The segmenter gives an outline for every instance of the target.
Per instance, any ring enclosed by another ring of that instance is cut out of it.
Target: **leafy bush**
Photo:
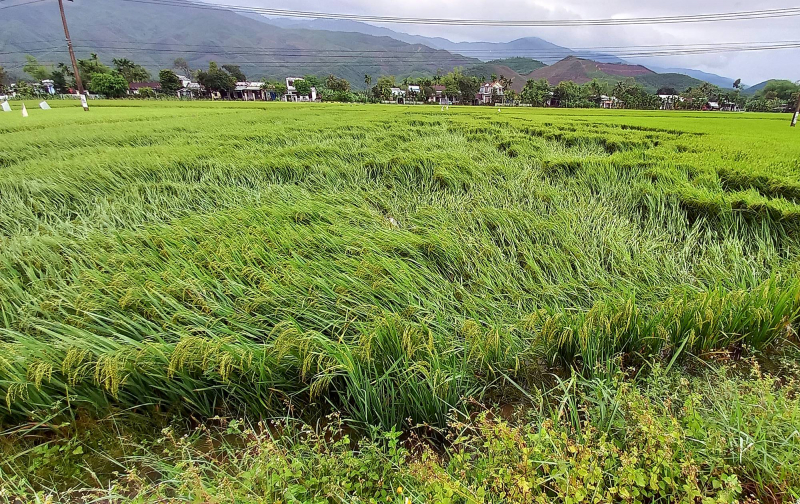
[[[122,75],[115,71],[108,73],[100,73],[92,74],[89,88],[91,92],[105,96],[109,98],[119,98],[126,95],[128,91],[128,83]]]

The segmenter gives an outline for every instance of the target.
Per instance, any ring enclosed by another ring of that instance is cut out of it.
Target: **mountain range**
[[[480,60],[419,44],[412,44],[388,37],[351,32],[280,28],[231,11],[190,8],[193,4],[184,0],[170,0],[170,6],[119,0],[82,0],[64,3],[77,58],[89,58],[92,52],[108,65],[112,58],[128,58],[142,65],[155,74],[159,69],[171,67],[175,58],[184,57],[192,68],[206,68],[209,61],[239,65],[244,73],[250,77],[279,79],[296,74],[333,74],[351,81],[354,85],[363,84],[365,75],[429,75],[441,70],[478,64]],[[68,62],[59,10],[48,1],[7,9],[0,16],[0,63],[10,74],[20,76],[26,54],[35,55],[43,63]]]
[[[536,37],[526,37],[507,42],[455,42],[442,38],[413,35],[365,23],[345,20],[268,18],[259,14],[202,8],[187,0],[169,0],[171,5],[123,0],[83,0],[64,4],[77,58],[88,58],[93,53],[108,65],[112,58],[128,58],[144,66],[154,74],[162,68],[170,68],[175,58],[184,57],[192,68],[205,68],[210,61],[238,65],[251,78],[281,79],[287,76],[310,74],[324,75],[333,74],[349,80],[354,87],[363,87],[365,75],[395,75],[400,78],[430,75],[460,67],[468,74],[487,78],[492,74],[513,78],[513,87],[520,89],[528,78],[546,78],[552,83],[562,80],[588,81],[595,78],[609,82],[630,76],[652,91],[664,85],[681,89],[700,83],[687,69],[661,69],[632,65],[612,55],[574,51]],[[34,55],[43,63],[54,64],[68,61],[58,9],[49,3],[36,2],[5,10],[0,18],[0,64],[13,76],[21,76],[26,54]],[[729,88],[734,80],[695,71],[699,79]]]

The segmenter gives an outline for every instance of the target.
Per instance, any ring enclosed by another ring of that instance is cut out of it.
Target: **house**
[[[259,82],[243,81],[241,82],[237,82],[234,89],[234,94],[235,98],[247,101],[266,100],[266,92],[261,88],[264,86],[264,82]]]
[[[405,102],[406,91],[396,87],[390,88],[391,94],[391,100],[399,104],[404,104]]]
[[[295,102],[304,101],[306,102],[311,101],[316,101],[317,97],[317,92],[315,87],[311,87],[311,96],[300,96],[297,91],[295,85],[296,81],[304,81],[304,79],[300,77],[287,77],[286,80],[287,93],[285,97],[285,101]]]
[[[735,103],[731,102],[723,102],[720,106],[720,111],[736,112],[740,111],[740,110],[739,106]]]
[[[161,85],[159,81],[152,81],[150,82],[137,82],[129,84],[129,90],[128,94],[138,95],[141,88],[149,88],[155,91],[161,91]]]
[[[483,83],[476,96],[476,101],[480,104],[488,104],[493,105],[499,101],[504,101],[504,87],[498,82],[491,83]]]
[[[436,103],[440,105],[451,105],[452,103],[446,95],[445,93],[446,87],[443,85],[435,85],[431,87],[433,88],[434,94],[429,100],[431,102]]]
[[[601,95],[600,96],[597,103],[600,108],[608,109],[612,109],[623,108],[623,103],[617,98],[613,96]]]
[[[176,93],[180,98],[187,97],[191,98],[202,94],[204,90],[202,86],[198,83],[192,82],[190,78],[182,75],[177,75],[177,76],[181,83],[181,88]]]
[[[718,111],[720,110],[720,106],[718,102],[708,101],[702,106],[701,110],[704,111]]]
[[[674,110],[675,106],[677,102],[683,101],[683,98],[678,95],[673,95],[666,94],[657,96],[661,99],[661,105],[660,110]]]

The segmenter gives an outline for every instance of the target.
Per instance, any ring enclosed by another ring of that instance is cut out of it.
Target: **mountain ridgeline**
[[[212,9],[184,0],[171,0],[170,5],[113,0],[81,0],[65,5],[77,57],[86,59],[93,54],[108,64],[112,58],[128,58],[145,67],[154,77],[161,68],[170,68],[176,58],[184,58],[192,69],[206,68],[211,61],[239,66],[248,78],[281,80],[287,76],[313,74],[323,76],[331,74],[348,80],[354,88],[364,88],[365,76],[394,75],[399,78],[429,76],[461,67],[466,74],[487,79],[494,75],[511,79],[513,89],[520,91],[528,79],[547,79],[552,85],[566,79],[581,83],[596,79],[610,83],[631,77],[650,91],[663,87],[672,87],[680,91],[699,84],[703,81],[678,73],[659,74],[640,65],[631,65],[611,55],[576,52],[535,37],[528,37],[505,43],[473,42],[454,42],[441,38],[416,36],[355,21],[271,19],[258,14]],[[70,61],[59,37],[62,29],[58,10],[48,3],[37,3],[8,9],[0,19],[0,64],[12,78],[27,78],[22,69],[28,53],[50,67]]]

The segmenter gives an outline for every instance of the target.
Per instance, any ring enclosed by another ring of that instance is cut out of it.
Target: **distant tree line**
[[[491,103],[518,104],[572,108],[587,108],[603,106],[633,109],[659,109],[665,102],[658,95],[667,96],[671,108],[686,110],[700,110],[711,101],[752,111],[783,111],[794,107],[800,93],[800,85],[786,80],[771,81],[762,89],[750,96],[746,95],[739,79],[733,83],[733,89],[725,89],[706,83],[679,92],[673,88],[663,87],[654,94],[632,79],[612,83],[596,79],[581,85],[566,80],[552,86],[547,80],[528,80],[519,94],[512,89],[513,79],[501,75],[481,76],[469,75],[458,67],[445,74],[440,72],[432,76],[398,79],[394,76],[380,75],[373,85],[373,77],[366,73],[364,80],[365,92],[355,93],[347,80],[331,74],[326,77],[307,75],[295,82],[296,93],[308,97],[314,87],[318,98],[324,101],[352,102],[359,101],[388,101],[394,99],[392,88],[401,88],[407,101],[427,102],[438,94],[455,103],[470,104],[484,82],[498,82],[504,89]],[[148,82],[152,77],[146,68],[126,58],[113,58],[109,67],[100,61],[97,54],[92,53],[90,58],[76,60],[84,86],[91,92],[113,98],[126,97],[131,83]],[[207,69],[192,69],[184,58],[176,58],[171,69],[163,69],[157,74],[161,94],[173,95],[184,86],[177,73],[200,84],[208,92],[232,98],[237,82],[247,81],[247,77],[238,65],[210,62]],[[28,55],[22,71],[37,81],[52,80],[55,93],[65,93],[76,87],[72,68],[62,63],[49,67],[39,63],[35,57]],[[287,94],[288,90],[284,82],[267,80],[261,87],[279,98]],[[35,86],[23,81],[17,81],[15,91],[22,96],[35,93]],[[9,87],[11,78],[0,66],[0,93]],[[145,98],[158,96],[155,89],[140,86],[137,97]]]

